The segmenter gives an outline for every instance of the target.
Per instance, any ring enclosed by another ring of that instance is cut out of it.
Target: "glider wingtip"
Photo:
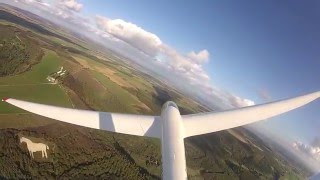
[[[2,101],[4,102],[8,102],[6,101],[10,98],[3,98]]]

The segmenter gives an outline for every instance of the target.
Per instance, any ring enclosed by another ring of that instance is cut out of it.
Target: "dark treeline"
[[[26,32],[19,31],[15,28],[10,26],[0,26],[0,76],[5,76],[18,74],[24,72],[30,68],[34,64],[40,61],[43,55],[43,51],[41,49],[38,45],[36,41],[33,40],[26,36]]]

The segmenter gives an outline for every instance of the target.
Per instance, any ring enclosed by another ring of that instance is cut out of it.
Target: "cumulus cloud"
[[[105,17],[100,16],[96,16],[96,21],[98,28],[99,28],[116,37],[126,42],[147,54],[151,56],[155,56],[159,50],[159,47],[162,43],[159,37],[158,36],[143,29],[135,24],[131,23],[132,22],[127,22],[121,19],[116,19],[112,20]]]
[[[19,3],[17,2],[28,3],[38,2],[40,1],[32,0],[15,0],[15,2],[16,2]],[[41,0],[41,2],[42,2],[42,1]]]
[[[189,52],[187,56],[193,61],[198,64],[200,64],[207,63],[209,60],[209,52],[205,49],[197,53],[193,51],[190,52],[190,54]]]
[[[320,137],[315,137],[315,138],[311,144],[313,146],[315,146],[320,147]]]
[[[78,11],[79,13],[83,7],[83,5],[79,3],[75,0],[58,0],[54,2],[50,8],[44,9],[46,11],[54,15],[62,18],[69,21],[68,23],[70,22],[74,24],[82,24],[86,22],[87,18],[85,18],[81,16],[78,15]]]
[[[222,99],[223,104],[225,104],[227,108],[240,108],[244,107],[251,106],[255,105],[255,102],[251,100],[237,96],[228,92],[224,90],[219,90],[221,89],[214,88],[212,92],[213,93],[217,96]]]
[[[33,12],[41,12],[41,13],[37,15],[46,16],[49,14],[60,17],[73,23],[83,23],[84,18],[81,17],[76,14],[82,9],[83,5],[79,3],[75,0],[58,0],[47,2],[49,1],[37,0],[15,0],[15,2],[22,3],[29,6],[29,8],[33,9],[34,8]]]
[[[313,159],[319,161],[320,163],[320,146],[312,146],[311,144],[311,146],[304,144],[301,142],[294,142],[292,145],[293,148],[298,151],[305,154],[306,155],[307,155]]]
[[[190,80],[193,84],[197,84],[197,82],[201,84],[206,84],[210,79],[210,78],[204,70],[200,64],[195,63],[189,59],[185,56],[175,50],[175,49],[163,44],[160,49],[159,51],[162,55],[164,60],[163,62],[167,64],[170,69],[171,70],[182,75],[184,77]]]
[[[229,101],[233,107],[239,107],[237,108],[243,107],[255,105],[255,104],[252,100],[246,99],[241,98],[237,96],[230,96],[229,99]]]
[[[79,12],[83,7],[83,4],[79,3],[75,0],[60,0],[59,4],[63,7],[73,11]]]
[[[51,5],[42,1],[44,0],[14,0],[14,2],[19,3],[31,4],[35,4],[37,6],[47,6],[47,7]]]
[[[21,0],[27,3],[31,3],[35,2],[39,3],[43,3],[43,1],[41,0]]]

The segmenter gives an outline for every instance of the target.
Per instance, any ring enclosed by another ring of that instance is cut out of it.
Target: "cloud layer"
[[[187,56],[188,57],[194,62],[198,64],[200,64],[207,63],[209,60],[209,53],[206,49],[204,50],[203,50],[197,53],[193,51],[189,52]]]
[[[296,151],[300,151],[299,152],[309,156],[310,157],[315,160],[319,161],[320,164],[320,146],[312,146],[311,144],[311,146],[304,144],[301,142],[294,142],[292,145],[292,146]]]
[[[78,12],[82,9],[83,5],[84,4],[79,3],[75,0],[60,0],[59,4],[64,8],[66,8],[70,10]]]

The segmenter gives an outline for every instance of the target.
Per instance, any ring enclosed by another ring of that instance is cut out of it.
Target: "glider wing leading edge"
[[[270,103],[252,106],[231,110],[219,112],[214,112],[204,113],[189,115],[182,116],[183,121],[185,129],[185,137],[188,137],[203,134],[219,131],[249,124],[258,121],[273,117],[297,108],[302,106],[320,97],[320,91],[313,93],[293,98],[274,102]]]
[[[154,116],[136,115],[101,112],[94,111],[73,109],[54,106],[35,103],[9,98],[2,100],[8,103],[30,112],[43,116],[61,121],[86,127],[105,130],[113,132],[142,136],[161,138],[161,120],[160,116]],[[232,128],[248,124],[275,116],[284,113],[302,106],[320,97],[320,91],[293,98],[270,103],[219,112],[213,112],[185,115],[181,116],[185,131],[185,137],[187,137],[209,133]]]
[[[73,109],[54,106],[35,103],[9,98],[3,100],[10,104],[30,112],[46,117],[68,123],[82,126],[91,128],[104,130],[112,132],[134,135],[161,138],[161,130],[160,125],[158,119],[160,117],[154,116],[134,115],[103,112],[84,110]]]

